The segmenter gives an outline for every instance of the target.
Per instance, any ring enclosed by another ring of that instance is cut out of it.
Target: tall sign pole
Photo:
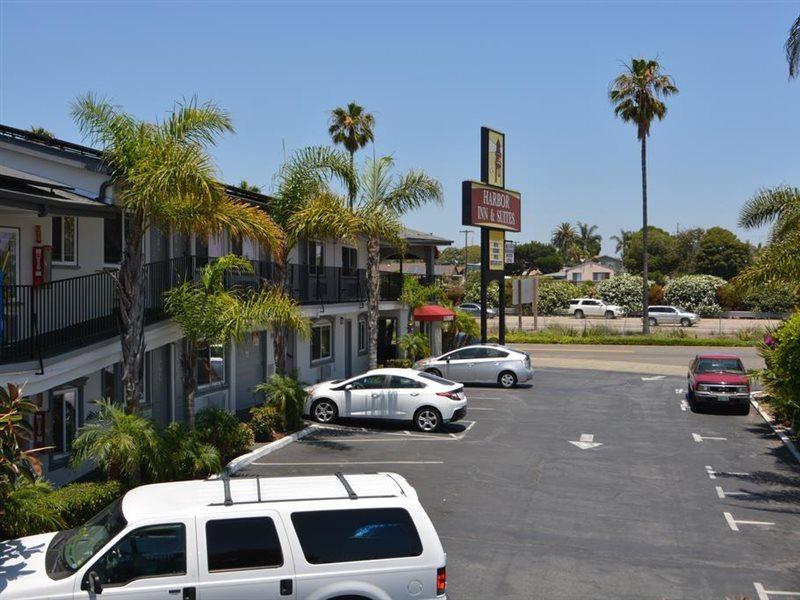
[[[493,281],[498,281],[499,289],[498,315],[499,323],[498,339],[501,344],[505,343],[505,231],[519,232],[521,228],[521,193],[505,188],[505,134],[486,127],[481,127],[481,182],[466,181],[462,182],[462,224],[481,228],[481,342],[487,343],[487,292],[489,284]]]

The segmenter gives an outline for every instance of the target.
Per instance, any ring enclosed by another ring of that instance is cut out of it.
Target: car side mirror
[[[94,571],[89,571],[85,577],[81,587],[82,590],[87,591],[91,594],[102,594],[102,584],[99,575]]]
[[[351,391],[353,389],[353,385],[351,384],[347,384],[344,388],[345,391]]]
[[[450,356],[449,358],[448,356],[445,360],[446,363],[449,363],[451,360]]]

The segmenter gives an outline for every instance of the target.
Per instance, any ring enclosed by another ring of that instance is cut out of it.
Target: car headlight
[[[697,386],[697,390],[700,391],[709,391],[709,386],[704,384],[700,384]]]

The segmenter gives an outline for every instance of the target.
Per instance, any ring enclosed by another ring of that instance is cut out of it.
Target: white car
[[[396,369],[386,368],[372,370],[350,379],[324,382],[308,388],[309,396],[304,405],[304,415],[320,423],[330,423],[341,417],[373,418],[411,421],[416,429],[426,432],[437,431],[443,424],[463,419],[466,414],[467,400],[461,384],[431,374],[409,369]]]
[[[569,313],[576,318],[580,319],[588,317],[593,317],[616,318],[624,315],[624,310],[619,306],[606,303],[600,299],[586,298],[577,298],[569,301]]]
[[[436,532],[410,484],[402,476],[390,473],[263,478],[242,478],[162,483],[134,488],[79,528],[1,542],[0,594],[4,600],[86,599],[149,600],[153,599],[200,600],[251,600],[358,598],[442,600],[446,598],[446,557]]]
[[[458,308],[463,311],[476,317],[480,317],[481,311],[481,305],[478,303],[466,302],[459,305]],[[497,310],[487,307],[486,312],[489,319],[497,317]]]

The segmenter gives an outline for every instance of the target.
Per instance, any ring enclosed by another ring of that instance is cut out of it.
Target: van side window
[[[326,511],[297,512],[292,514],[292,521],[306,559],[310,564],[324,564],[418,556],[422,554],[422,546],[418,533],[408,512],[400,508],[381,509],[357,509]]]
[[[180,575],[186,575],[186,537],[184,524],[166,524],[140,528],[131,532],[118,542],[97,561],[89,570],[96,572],[104,586],[122,586],[136,579]]]
[[[273,520],[267,517],[246,518],[213,520],[206,523],[206,540],[209,572],[280,567],[284,564],[281,546]]]

